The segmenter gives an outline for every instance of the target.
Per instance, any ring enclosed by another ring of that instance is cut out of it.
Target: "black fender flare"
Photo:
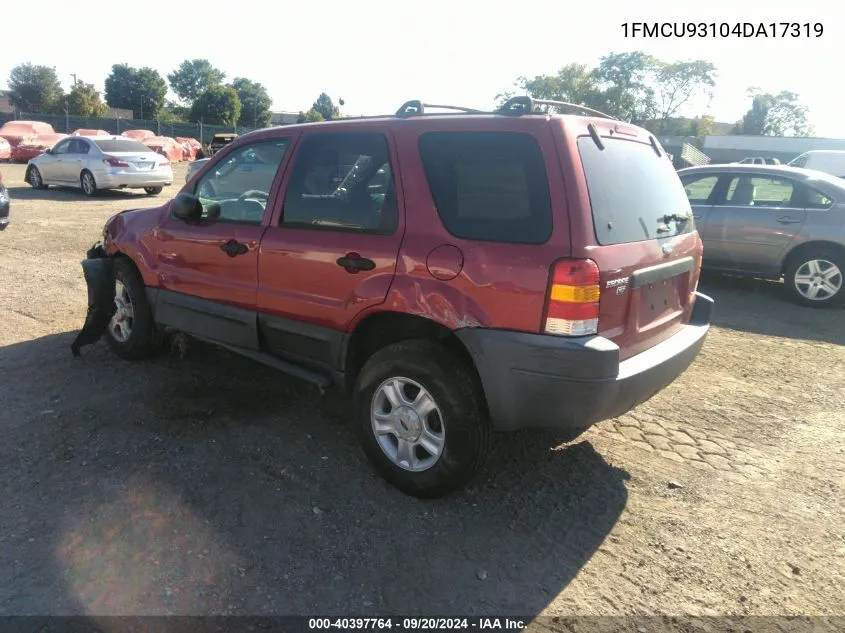
[[[85,323],[70,347],[74,357],[78,357],[82,346],[93,344],[101,338],[115,310],[114,299],[115,292],[114,273],[114,259],[108,255],[102,245],[94,245],[87,253],[87,257],[81,263],[88,290],[88,308]]]

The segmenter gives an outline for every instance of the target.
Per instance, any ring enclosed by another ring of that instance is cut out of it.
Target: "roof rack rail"
[[[529,96],[517,96],[509,99],[499,108],[495,112],[499,114],[517,116],[533,113],[535,105],[543,105],[552,106],[563,109],[568,109],[570,114],[590,115],[615,120],[616,118],[594,109],[585,106],[562,101],[539,99],[535,99]]]
[[[437,108],[458,111],[464,113],[480,114],[484,112],[475,109],[458,106],[430,104],[417,100],[411,100],[404,103],[395,114],[396,117],[405,117],[416,116],[425,114],[425,108]]]

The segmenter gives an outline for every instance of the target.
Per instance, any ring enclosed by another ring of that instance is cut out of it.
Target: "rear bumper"
[[[99,188],[135,188],[167,186],[171,185],[173,180],[172,170],[159,170],[146,173],[128,172],[120,172],[114,173],[110,171],[105,171],[95,174],[95,179]]]
[[[502,431],[536,427],[584,428],[600,421],[622,415],[652,397],[682,374],[698,355],[710,326],[714,301],[709,297],[696,292],[696,302],[690,322],[669,339],[625,361],[619,362],[619,347],[601,336],[570,338],[468,327],[456,332],[473,357],[481,379],[494,427]]]

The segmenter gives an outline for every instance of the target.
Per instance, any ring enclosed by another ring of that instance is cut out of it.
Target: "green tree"
[[[340,113],[339,109],[325,92],[320,94],[316,101],[312,104],[312,109],[321,114],[323,120],[330,120],[340,118]]]
[[[591,74],[601,91],[602,107],[598,108],[610,115],[626,121],[640,123],[657,118],[658,107],[655,95],[655,77],[660,65],[659,60],[640,51],[624,53],[612,53],[601,58],[597,67]]]
[[[165,103],[165,98],[167,91],[167,84],[157,71],[149,67],[135,68],[125,64],[115,64],[105,82],[105,94],[107,104],[115,108],[123,108],[133,110],[135,118],[155,118]]]
[[[77,116],[92,117],[104,117],[108,111],[108,106],[102,102],[100,94],[95,88],[94,84],[89,84],[79,81],[70,90],[65,101],[68,114]]]
[[[203,121],[205,123],[223,125],[229,127],[234,127],[240,119],[242,106],[236,90],[230,86],[218,86],[210,87],[195,100],[191,109],[190,117],[193,122]]]
[[[63,100],[64,94],[55,69],[47,66],[24,63],[13,68],[10,73],[8,81],[10,103],[16,109],[32,113],[45,113],[57,111]]]
[[[539,75],[532,78],[520,77],[515,85],[523,92],[537,99],[558,100],[594,108],[603,106],[600,90],[587,66],[582,64],[570,64],[560,69],[556,75]],[[498,95],[499,106],[514,94],[510,92]]]
[[[322,114],[313,108],[312,108],[305,112],[300,111],[297,121],[297,123],[316,122],[324,121]]]
[[[170,86],[178,97],[184,102],[190,105],[203,93],[210,87],[222,84],[226,73],[214,67],[207,59],[194,59],[192,60],[184,60],[176,70],[167,75]]]
[[[782,91],[776,94],[755,92],[751,90],[752,104],[750,109],[736,125],[733,130],[734,134],[777,136],[807,136],[813,133],[813,129],[808,120],[808,109],[798,102],[798,95],[790,91]]]
[[[712,98],[712,90],[715,85],[716,68],[712,63],[702,60],[669,63],[656,60],[654,66],[656,98],[659,114],[658,118],[659,122],[658,133],[662,133],[667,120],[677,115],[679,111],[694,98],[701,95]]]
[[[255,127],[266,126],[270,125],[272,118],[271,106],[272,101],[265,87],[260,83],[239,77],[233,80],[231,85],[237,93],[242,105],[242,113],[245,123]]]

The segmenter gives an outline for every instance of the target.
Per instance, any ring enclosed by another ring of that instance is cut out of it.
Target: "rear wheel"
[[[161,193],[163,189],[163,187],[145,187],[144,190],[148,195],[157,195]]]
[[[813,307],[827,307],[841,304],[845,298],[843,290],[843,272],[845,272],[845,258],[839,253],[831,249],[821,249],[814,251],[807,251],[797,256],[792,257],[785,274],[786,284],[794,300],[803,305]]]
[[[361,370],[355,389],[356,429],[365,453],[376,470],[392,485],[409,495],[425,498],[437,498],[462,487],[474,476],[489,452],[491,431],[481,388],[470,366],[458,355],[441,345],[427,340],[409,340],[390,345],[375,353]]]
[[[115,312],[108,325],[106,334],[107,342],[111,348],[119,357],[129,360],[136,360],[149,357],[157,350],[159,339],[153,319],[152,311],[146,296],[146,289],[142,278],[132,262],[125,258],[120,258],[115,261],[114,269],[115,285]]]
[[[46,185],[44,184],[43,179],[38,168],[34,166],[29,166],[26,176],[26,180],[32,188],[37,189],[45,189]]]
[[[81,172],[80,181],[81,189],[86,196],[92,197],[97,195],[98,189],[93,174],[86,170]]]

